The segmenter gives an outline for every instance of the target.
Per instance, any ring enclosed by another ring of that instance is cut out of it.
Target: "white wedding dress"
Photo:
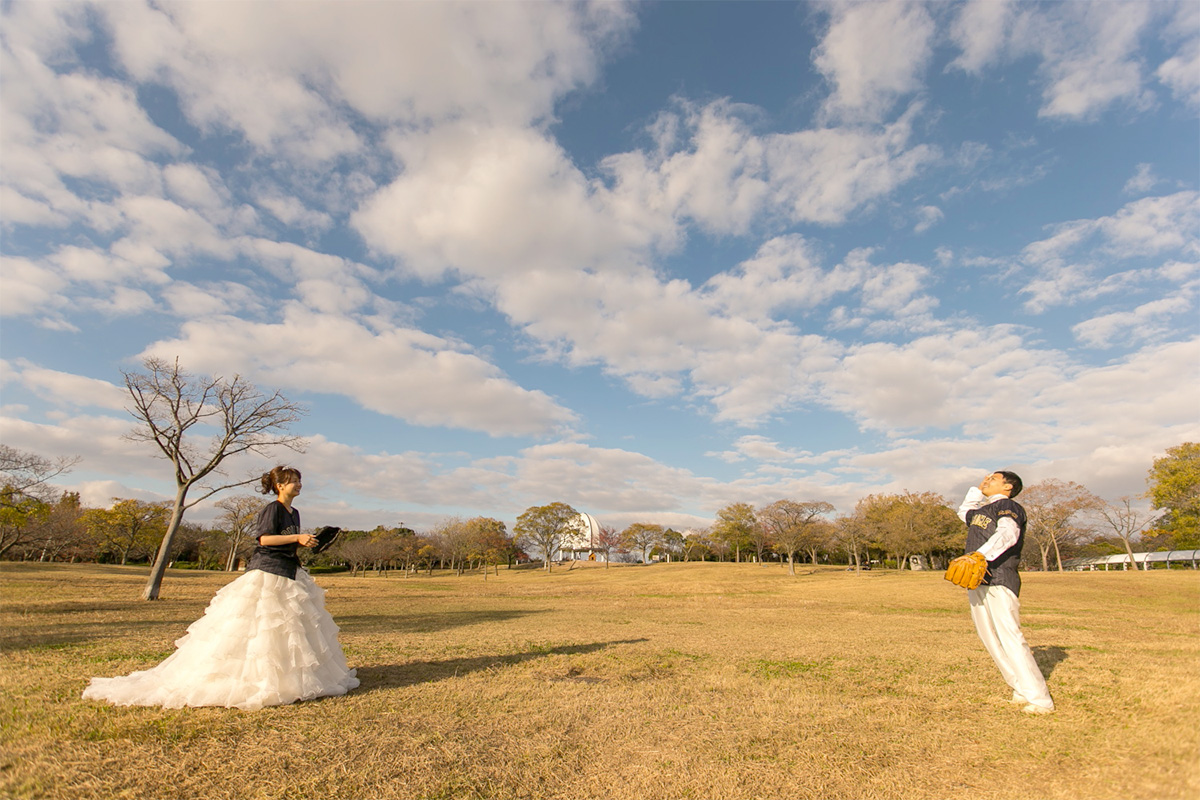
[[[115,704],[178,708],[188,706],[218,706],[251,710],[324,696],[342,695],[359,685],[355,670],[349,669],[337,638],[339,630],[324,605],[324,592],[302,568],[293,580],[256,569],[247,572],[218,591],[203,614],[176,643],[177,651],[155,667],[117,678],[93,678],[83,694],[84,699],[105,700]]]

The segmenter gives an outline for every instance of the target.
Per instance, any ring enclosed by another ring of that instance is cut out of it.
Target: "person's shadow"
[[[1068,657],[1067,651],[1063,648],[1058,646],[1036,646],[1032,648],[1034,657],[1045,679],[1049,679],[1056,666]]]
[[[552,655],[575,655],[594,652],[611,646],[644,642],[648,639],[635,639],[541,648],[513,654],[469,657],[434,661],[416,661],[403,664],[358,666],[356,675],[360,681],[360,688],[355,693],[408,686],[452,678],[480,670],[507,667]]]

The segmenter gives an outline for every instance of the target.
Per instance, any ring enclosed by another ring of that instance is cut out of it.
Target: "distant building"
[[[604,560],[604,553],[597,548],[596,538],[600,532],[600,526],[597,520],[589,514],[581,512],[571,523],[571,530],[563,536],[559,548],[560,558],[576,560]]]

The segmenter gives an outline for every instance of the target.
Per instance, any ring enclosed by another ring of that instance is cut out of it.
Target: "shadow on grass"
[[[174,617],[149,620],[123,620],[118,623],[84,623],[72,622],[41,624],[36,627],[6,628],[0,636],[0,651],[9,652],[20,650],[59,649],[87,643],[109,640],[124,640],[132,634],[156,631],[155,636],[161,636],[166,646],[172,646],[174,641],[185,633],[188,626],[198,618],[194,613],[188,613]]]
[[[392,688],[398,688],[447,679],[482,670],[515,666],[532,660],[554,655],[576,655],[595,652],[616,645],[641,643],[648,639],[635,639],[541,648],[513,654],[470,657],[435,661],[418,661],[400,665],[379,665],[358,667],[356,672],[362,686],[354,693],[368,692]]]
[[[388,614],[338,614],[333,618],[344,633],[417,632],[434,632],[471,624],[503,622],[524,616],[543,612],[539,610],[466,610],[428,613]]]
[[[1068,653],[1064,648],[1057,646],[1036,646],[1032,648],[1035,659],[1044,677],[1048,679],[1051,675],[1057,665],[1068,658]]]

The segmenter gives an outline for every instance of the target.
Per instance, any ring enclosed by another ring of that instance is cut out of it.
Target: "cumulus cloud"
[[[834,87],[822,110],[832,120],[854,122],[881,122],[899,98],[923,88],[923,75],[931,56],[935,25],[925,4],[902,2],[880,3],[838,2],[829,6],[832,19],[813,55],[813,64]]]
[[[1091,220],[1078,220],[1058,225],[1050,237],[1030,244],[1023,249],[1021,258],[1037,275],[1019,290],[1028,297],[1025,304],[1027,310],[1037,314],[1057,305],[1069,304],[1083,298],[1091,298],[1126,288],[1129,281],[1138,279],[1135,273],[1118,273],[1108,265],[1131,259],[1163,257],[1169,255],[1194,258],[1200,251],[1200,192],[1186,191],[1164,196],[1144,198],[1130,202],[1112,215]]]
[[[443,339],[408,327],[375,332],[346,316],[323,314],[291,304],[279,323],[261,323],[230,317],[183,323],[180,338],[153,343],[142,355],[178,358],[192,371],[213,374],[241,373],[268,386],[317,393],[335,392],[346,395],[368,409],[420,425],[441,425],[485,432],[491,435],[545,435],[574,422],[574,414],[542,392],[523,389],[485,360]]]
[[[979,75],[987,68],[1031,56],[1037,59],[1043,102],[1038,114],[1044,117],[1085,122],[1119,103],[1136,110],[1146,110],[1154,100],[1138,52],[1139,40],[1158,11],[1150,4],[1135,2],[1113,3],[1062,3],[1046,6],[989,0],[974,0],[961,6],[950,26],[950,39],[962,52],[949,66]]]

